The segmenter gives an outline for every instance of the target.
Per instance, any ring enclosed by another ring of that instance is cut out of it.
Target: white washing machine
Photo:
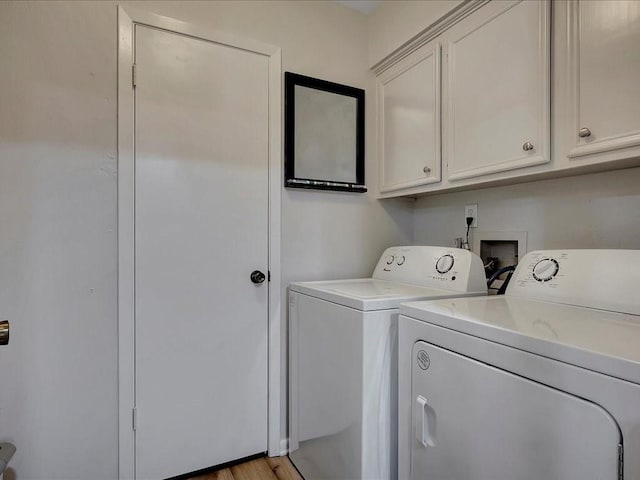
[[[397,327],[398,305],[402,302],[430,298],[447,298],[457,296],[487,295],[483,265],[479,257],[469,251],[451,248],[416,246],[388,248],[382,255],[371,278],[291,284],[289,296],[290,342],[290,457],[306,480],[388,479],[397,477]]]
[[[400,306],[399,336],[399,479],[443,480],[640,480],[640,267],[640,251],[617,250],[532,251],[521,260],[504,296],[411,303]]]

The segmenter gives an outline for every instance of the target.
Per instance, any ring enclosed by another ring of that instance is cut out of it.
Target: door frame
[[[281,380],[281,245],[282,107],[281,48],[206,28],[190,23],[133,8],[118,6],[118,71],[117,75],[118,201],[118,432],[119,479],[135,479],[135,433],[133,427],[135,420],[135,314],[134,243],[135,221],[134,217],[135,195],[134,159],[135,151],[133,65],[135,43],[134,28],[136,24],[143,25],[264,55],[269,61],[269,100],[268,123],[269,134],[268,187],[268,268],[270,275],[268,286],[268,456],[286,455],[286,432],[281,431],[281,405],[283,384]]]

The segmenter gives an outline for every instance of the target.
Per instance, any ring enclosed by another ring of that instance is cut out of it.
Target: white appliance
[[[453,248],[410,246],[389,248],[382,255],[371,278],[291,284],[289,298],[290,339],[290,457],[306,480],[385,479],[395,478],[397,470],[397,326],[398,306],[401,302],[429,298],[447,298],[456,296],[483,295],[487,292],[483,266],[479,257],[468,251]]]
[[[504,296],[408,303],[400,307],[399,336],[399,479],[508,480],[640,480],[640,251],[618,250],[561,250],[530,252],[520,262]]]

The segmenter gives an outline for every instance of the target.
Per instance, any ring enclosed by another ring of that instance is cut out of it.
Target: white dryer
[[[487,294],[483,265],[479,257],[469,251],[452,248],[411,246],[389,248],[382,255],[371,278],[291,284],[289,296],[290,342],[290,457],[306,480],[333,479],[338,480],[357,479],[386,480],[397,477],[397,328],[398,304],[413,300]]]
[[[411,303],[400,306],[399,335],[399,475],[401,479],[464,480],[640,480],[640,256],[640,251],[618,250],[532,251],[521,260],[504,296]]]

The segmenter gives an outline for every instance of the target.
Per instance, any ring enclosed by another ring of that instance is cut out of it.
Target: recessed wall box
[[[473,251],[480,256],[485,266],[485,273],[488,278],[500,269],[512,265],[517,265],[518,261],[527,253],[527,232],[521,231],[504,232],[496,231],[475,231],[473,238]],[[492,286],[499,288],[502,280],[496,280]],[[505,279],[503,274],[499,279]]]

